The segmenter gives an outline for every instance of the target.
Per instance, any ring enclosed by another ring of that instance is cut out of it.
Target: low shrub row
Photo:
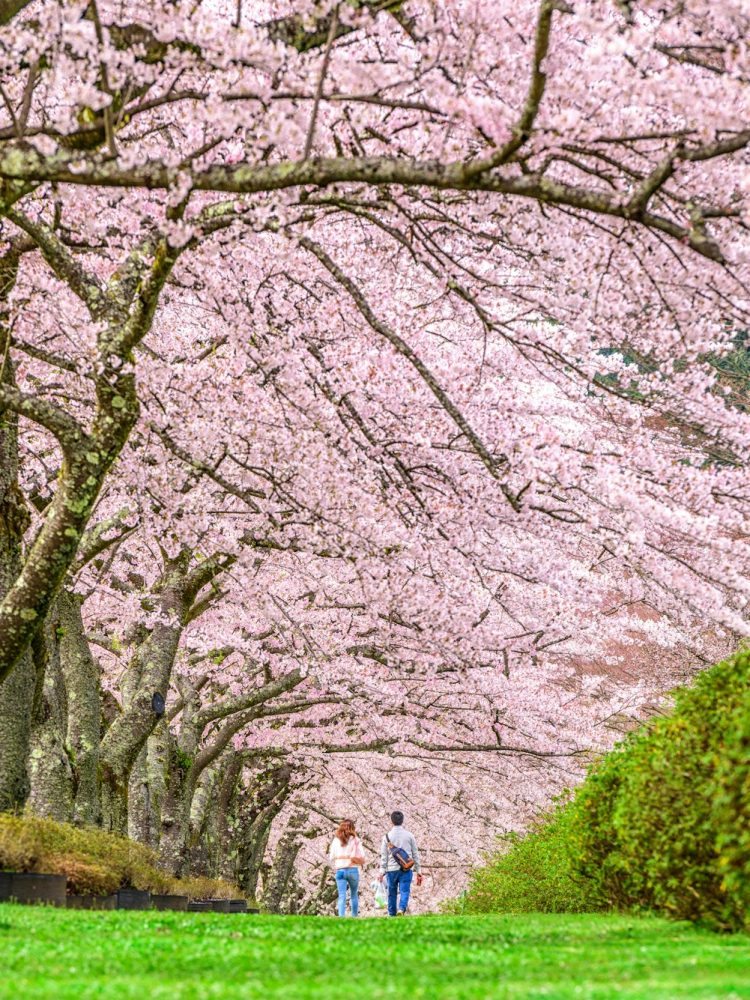
[[[692,687],[677,692],[673,711],[642,726],[592,767],[579,789],[538,822],[524,837],[507,837],[499,852],[472,873],[469,888],[459,906],[466,912],[511,911],[652,910],[681,919],[706,922],[722,930],[750,929],[750,653],[744,651],[702,673]]]
[[[145,845],[92,828],[81,828],[47,819],[9,814],[0,814],[0,871],[33,872],[66,875],[69,895],[108,895],[122,888],[133,888],[160,894],[177,894],[196,899],[233,899],[242,895],[237,886],[227,881],[200,877],[179,879],[168,876],[158,868],[156,854]]]
[[[467,892],[458,900],[450,902],[446,907],[447,912],[485,913],[500,912],[590,912],[607,908],[594,882],[574,872],[569,851],[573,814],[569,808],[561,807],[550,813],[542,814],[526,834],[509,833],[500,837],[500,847],[483,865],[472,871]]]

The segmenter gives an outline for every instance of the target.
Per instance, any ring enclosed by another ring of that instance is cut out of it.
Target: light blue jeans
[[[338,917],[346,917],[347,887],[350,893],[351,913],[352,917],[358,917],[358,904],[359,868],[355,866],[337,870],[335,875],[338,892]]]

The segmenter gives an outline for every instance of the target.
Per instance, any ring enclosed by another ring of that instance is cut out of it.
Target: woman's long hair
[[[341,821],[335,835],[343,846],[345,846],[350,838],[356,835],[355,825],[353,820],[345,819]]]

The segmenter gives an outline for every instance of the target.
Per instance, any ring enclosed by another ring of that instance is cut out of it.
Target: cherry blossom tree
[[[281,906],[319,832],[309,804],[329,818],[344,806],[336,787],[380,770],[372,750],[427,757],[419,816],[440,773],[444,816],[527,811],[561,782],[551,772],[605,739],[596,724],[630,700],[639,705],[747,632],[748,526],[744,473],[750,437],[743,392],[720,366],[741,344],[748,320],[748,18],[743,4],[421,2],[148,4],[0,2],[0,212],[2,216],[0,348],[0,804],[31,800],[33,808],[132,832],[161,846],[168,866],[215,821],[220,840],[247,810],[254,835],[234,849],[255,886],[267,847],[277,858],[273,905]],[[513,799],[486,778],[472,780],[473,801],[462,802],[452,768],[468,774],[478,754],[511,758],[529,781],[542,765],[552,776]],[[638,646],[651,660],[634,678],[612,677]],[[206,818],[213,795],[226,804],[221,817]]]

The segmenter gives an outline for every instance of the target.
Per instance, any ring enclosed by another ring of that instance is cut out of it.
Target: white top
[[[351,859],[355,857],[364,858],[364,853],[359,838],[355,835],[348,839],[346,845],[342,845],[338,837],[334,837],[329,849],[329,857],[337,870],[354,866]]]

